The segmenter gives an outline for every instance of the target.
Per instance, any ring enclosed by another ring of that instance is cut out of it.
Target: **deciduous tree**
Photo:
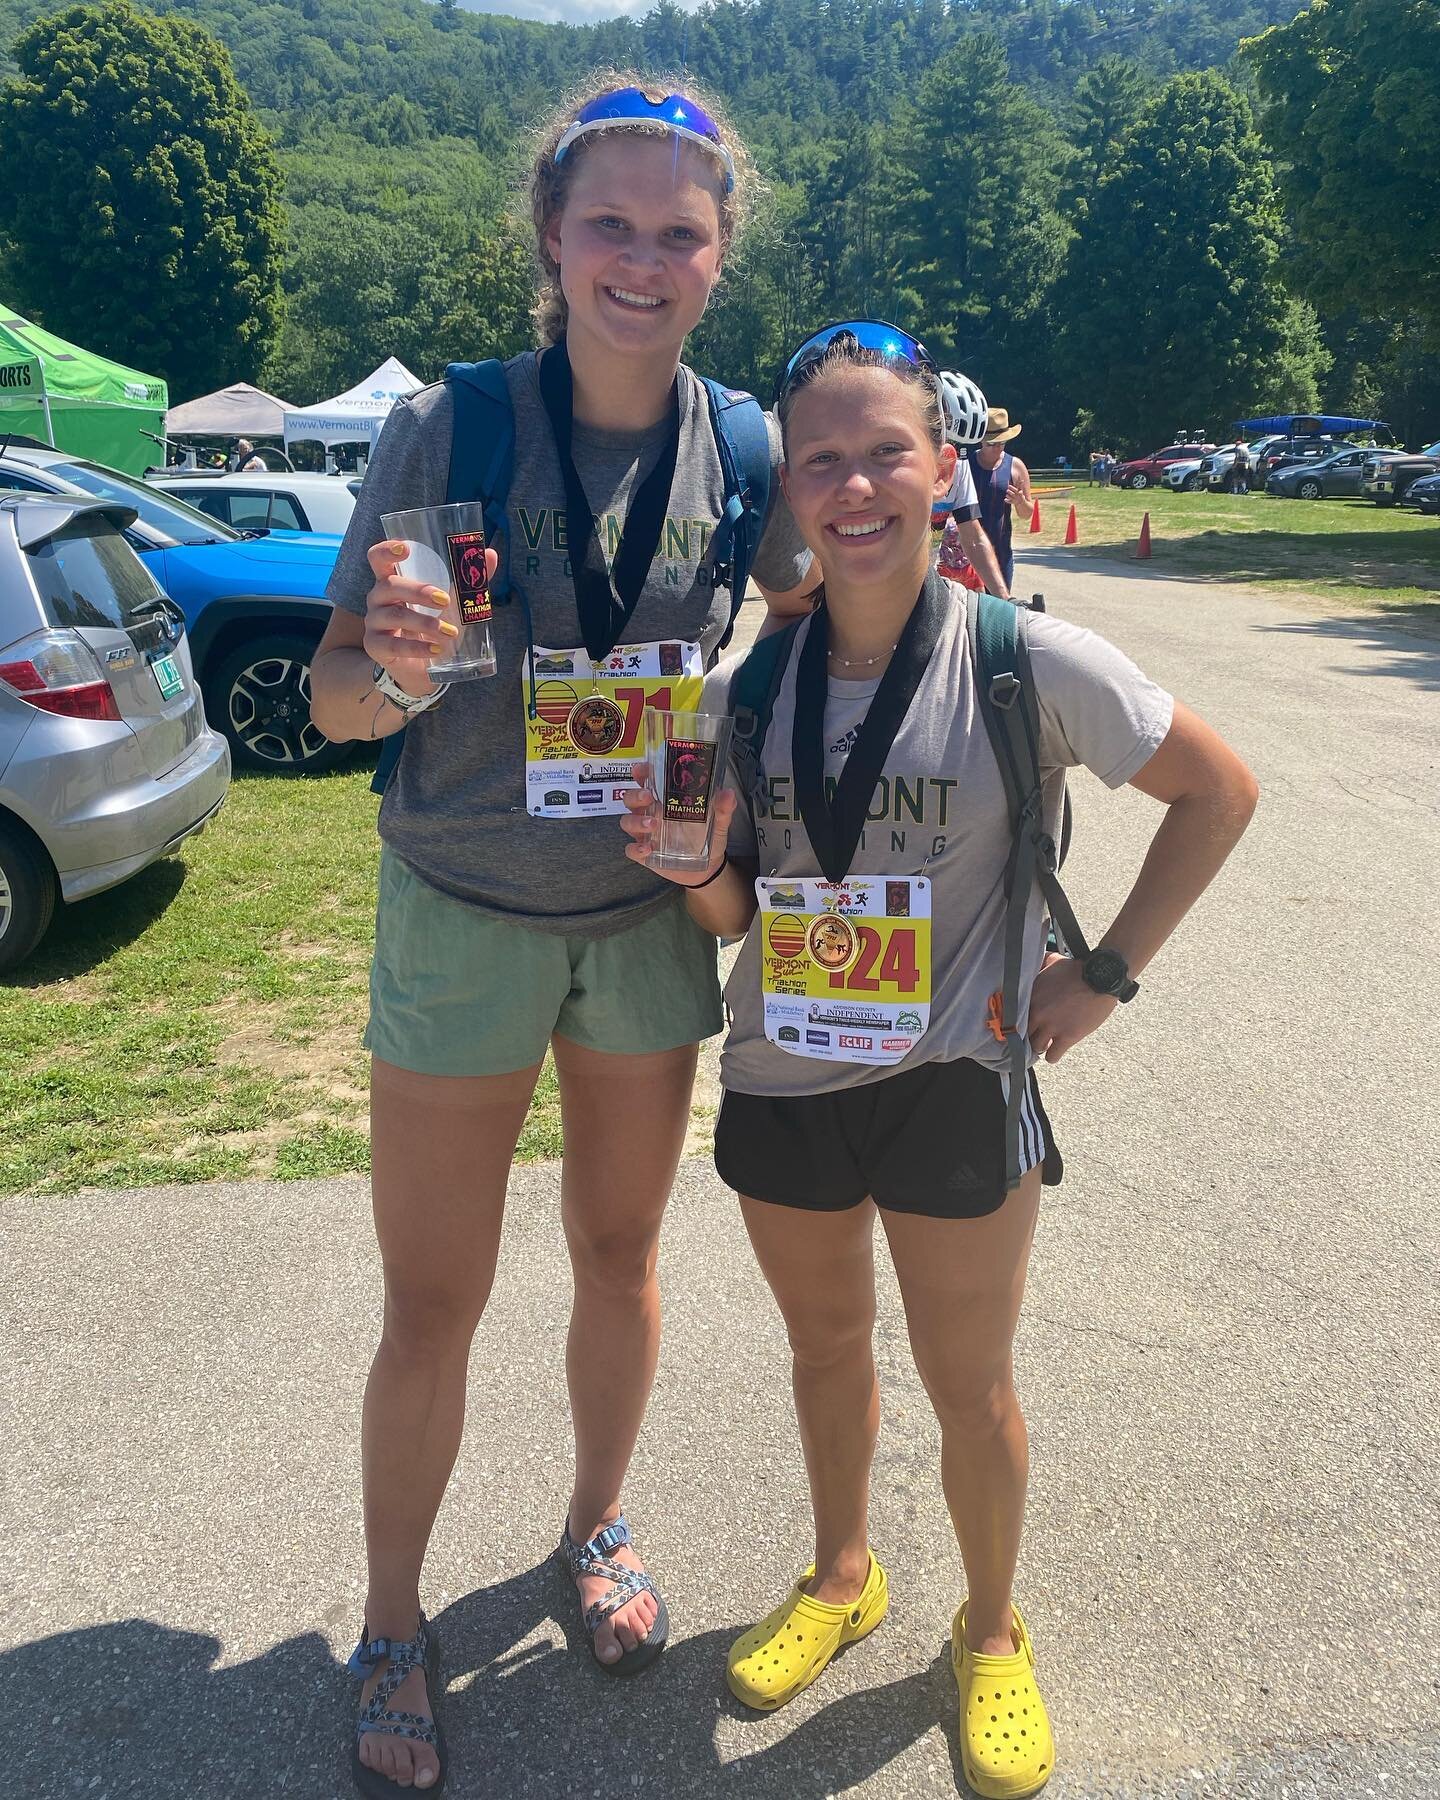
[[[1294,267],[1304,290],[1323,306],[1338,309],[1350,305],[1397,322],[1412,314],[1423,319],[1432,349],[1440,346],[1440,10],[1434,0],[1317,0],[1307,11],[1242,46],[1262,94],[1264,132],[1278,159],[1281,183],[1300,245]]]
[[[1249,411],[1314,406],[1324,357],[1313,312],[1290,299],[1277,278],[1282,219],[1270,170],[1245,100],[1216,73],[1176,77],[1147,105],[1096,192],[1056,293],[1059,369],[1074,401],[1089,411],[1101,435],[1133,445],[1165,441],[1178,427],[1204,423],[1219,430]]]
[[[208,32],[184,18],[154,16],[123,0],[73,7],[33,24],[15,46],[19,74],[0,91],[0,223],[18,293],[9,297],[37,312],[47,326],[134,366],[162,375],[180,396],[258,374],[281,312],[279,269],[284,230],[280,171],[271,141],[235,79],[227,50]]]

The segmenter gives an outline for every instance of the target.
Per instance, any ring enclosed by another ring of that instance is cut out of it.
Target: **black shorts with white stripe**
[[[881,1209],[945,1218],[979,1217],[999,1209],[1005,1198],[1006,1078],[969,1059],[923,1064],[856,1087],[808,1096],[762,1096],[726,1091],[715,1133],[715,1162],[721,1178],[742,1195],[776,1204],[813,1211],[844,1211],[871,1197]],[[1064,1167],[1031,1070],[1022,1107],[1021,1169],[1043,1164],[1042,1185],[1059,1185]]]

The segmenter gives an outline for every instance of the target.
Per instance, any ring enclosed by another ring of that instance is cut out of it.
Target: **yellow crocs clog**
[[[952,1663],[959,1691],[961,1751],[964,1774],[974,1792],[988,1800],[1021,1800],[1040,1791],[1055,1769],[1055,1747],[1048,1716],[1034,1676],[1034,1650],[1019,1610],[1012,1607],[1016,1652],[1004,1657],[970,1651],[964,1640],[965,1608],[962,1604],[952,1625]]]
[[[804,1591],[804,1585],[816,1572],[811,1563],[784,1602],[734,1643],[728,1659],[727,1680],[732,1693],[747,1706],[766,1711],[780,1708],[814,1682],[841,1647],[865,1637],[882,1621],[888,1608],[888,1581],[872,1551],[865,1584],[859,1597],[847,1607],[817,1601]]]

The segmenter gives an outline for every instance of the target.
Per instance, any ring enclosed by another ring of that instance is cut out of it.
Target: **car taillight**
[[[66,631],[42,632],[7,648],[0,663],[0,682],[22,701],[56,715],[102,722],[123,722],[112,688],[91,648],[77,634]]]

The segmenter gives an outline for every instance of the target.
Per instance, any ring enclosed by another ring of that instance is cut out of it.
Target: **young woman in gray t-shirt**
[[[871,1335],[876,1310],[871,1244],[877,1212],[889,1241],[917,1366],[942,1428],[942,1480],[969,1584],[951,1633],[965,1776],[979,1795],[1034,1794],[1054,1770],[1054,1746],[1026,1629],[1012,1598],[1028,1469],[1026,1429],[1013,1387],[1011,1355],[1042,1182],[1059,1180],[1059,1162],[1032,1074],[1027,1077],[1019,1183],[1007,1189],[1004,1061],[990,1029],[1003,958],[1009,813],[973,691],[961,595],[929,570],[929,509],[951,482],[955,452],[943,443],[933,365],[921,346],[889,327],[857,322],[816,334],[790,361],[777,405],[785,440],[784,491],[824,575],[824,605],[795,633],[747,805],[723,793],[710,867],[682,880],[693,918],[719,936],[746,938],[726,995],[735,1019],[726,1045],[715,1160],[740,1195],[747,1228],[793,1345],[793,1390],[814,1509],[815,1558],[784,1600],[731,1647],[728,1683],[745,1704],[771,1711],[815,1681],[837,1649],[875,1629],[888,1609],[888,1581],[869,1544],[866,1499],[880,1413]],[[1033,1055],[1052,1062],[1104,1024],[1237,842],[1256,801],[1254,778],[1214,732],[1094,635],[1037,615],[1029,636],[1047,801],[1054,804],[1065,765],[1083,762],[1113,786],[1127,781],[1168,808],[1141,873],[1095,954],[1082,964],[1045,953],[1040,907],[1030,922],[1021,1021]],[[648,859],[652,804],[636,793],[626,827],[632,860]],[[707,682],[707,710],[724,710],[736,679],[732,663]]]
[[[706,103],[614,77],[592,81],[542,132],[530,193],[543,283],[536,316],[542,348],[505,366],[517,433],[507,514],[511,574],[526,600],[494,610],[499,673],[439,692],[427,672],[444,627],[420,611],[426,590],[401,574],[379,514],[445,501],[454,409],[445,383],[404,402],[386,424],[330,588],[336,609],[313,668],[313,717],[331,738],[377,738],[405,728],[404,751],[381,808],[382,856],[370,1027],[374,1209],[386,1280],[384,1330],[366,1389],[362,1449],[369,1580],[362,1642],[351,1665],[364,1683],[352,1773],[362,1793],[380,1797],[433,1787],[443,1772],[434,1633],[419,1610],[420,1567],[461,1439],[469,1348],[495,1269],[509,1166],[548,1046],[558,1072],[566,1149],[562,1204],[575,1288],[566,1355],[577,1462],[561,1547],[597,1662],[610,1673],[634,1674],[664,1648],[667,1614],[620,1513],[621,1492],[653,1377],[660,1329],[655,1246],[685,1135],[698,1041],[721,1027],[714,946],[667,887],[619,856],[609,779],[564,788],[544,764],[526,697],[576,680],[580,713],[601,663],[653,662],[657,688],[682,673],[697,691],[729,614],[708,544],[723,504],[723,478],[701,384],[679,361],[686,335],[701,319],[739,224],[749,175],[743,148]],[[784,602],[810,559],[775,508],[754,572]],[[584,742],[574,726],[575,761],[616,755],[624,742]]]

